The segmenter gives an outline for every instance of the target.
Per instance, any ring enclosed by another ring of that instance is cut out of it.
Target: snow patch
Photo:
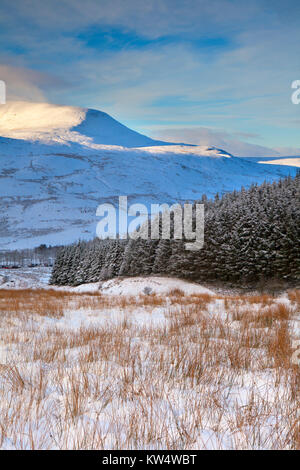
[[[258,163],[262,164],[281,165],[289,166],[300,167],[300,158],[284,158],[280,159],[264,161],[258,161]]]
[[[175,289],[179,289],[183,291],[185,295],[198,294],[204,294],[204,293],[213,295],[214,293],[210,290],[200,285],[178,279],[163,277],[136,277],[134,278],[118,278],[107,281],[103,283],[100,289],[102,293],[112,295],[125,295],[154,294],[165,295]]]

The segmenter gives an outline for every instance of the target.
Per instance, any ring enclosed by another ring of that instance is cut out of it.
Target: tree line
[[[178,277],[198,281],[227,281],[239,284],[274,279],[298,281],[300,277],[300,173],[293,177],[288,177],[272,183],[265,182],[261,185],[253,185],[248,189],[243,188],[221,196],[217,194],[213,200],[208,200],[204,194],[199,202],[205,205],[205,236],[204,247],[198,251],[187,251],[184,246],[187,240],[162,239],[154,240],[131,239],[127,240],[101,240],[83,241],[61,248],[57,254],[50,283],[61,285],[75,285],[109,279],[119,276],[161,275]]]
[[[57,253],[61,246],[54,246],[42,244],[32,249],[1,250],[0,251],[0,268],[19,268],[24,267],[47,266],[53,266]]]

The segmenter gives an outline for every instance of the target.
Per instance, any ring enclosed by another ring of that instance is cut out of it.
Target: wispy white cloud
[[[199,36],[199,33],[211,32],[212,27],[218,27],[220,31],[231,31],[233,23],[235,31],[252,21],[256,23],[260,22],[260,14],[262,8],[258,0],[251,2],[240,0],[175,0],[149,0],[145,3],[138,0],[100,0],[85,0],[84,4],[81,0],[52,0],[44,2],[42,6],[40,0],[16,0],[13,4],[8,0],[2,0],[3,20],[9,26],[13,26],[16,22],[23,28],[24,22],[33,29],[33,34],[35,28],[41,28],[45,31],[72,31],[91,25],[112,25],[134,30],[139,34],[153,38],[173,34],[185,34]]]
[[[291,147],[278,147],[280,148],[275,148],[275,149],[280,155],[285,156],[300,156],[300,146],[299,148]]]
[[[191,144],[213,146],[224,149],[233,155],[247,157],[272,156],[278,156],[282,154],[279,151],[263,146],[243,141],[235,134],[231,134],[225,131],[218,130],[201,127],[196,127],[192,128],[172,128],[153,131],[152,136],[159,139],[174,142],[193,143]]]
[[[46,101],[46,98],[43,92],[39,86],[39,81],[41,78],[41,73],[35,72],[18,67],[9,66],[0,64],[0,75],[1,79],[5,81],[6,85],[7,95],[7,100],[13,100],[11,101],[21,100],[42,101]]]
[[[33,70],[23,67],[18,67],[0,63],[0,78],[6,83],[7,97],[7,101],[33,101],[42,102],[47,101],[47,97],[44,91],[46,89],[66,87],[67,85],[64,80],[53,75],[43,72]]]

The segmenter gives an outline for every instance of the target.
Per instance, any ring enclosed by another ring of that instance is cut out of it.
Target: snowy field
[[[300,291],[293,290],[276,297],[268,295],[221,295],[196,284],[161,277],[120,279],[73,288],[49,288],[46,283],[50,273],[49,268],[37,268],[30,270],[0,270],[0,448],[5,449],[296,449],[300,447],[299,397],[300,369],[293,361],[293,340],[300,339]]]
[[[38,288],[47,288],[51,273],[52,267],[39,267],[31,268],[27,268],[13,269],[0,269],[0,289],[15,289]]]

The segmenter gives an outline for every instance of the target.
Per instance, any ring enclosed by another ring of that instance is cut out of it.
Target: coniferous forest
[[[300,173],[295,178],[288,177],[277,182],[253,185],[248,189],[227,193],[222,196],[216,195],[215,200],[208,200],[204,195],[199,202],[205,205],[205,238],[204,247],[198,251],[187,251],[184,247],[186,240],[166,240],[162,239],[154,240],[131,239],[127,240],[102,240],[82,241],[60,249],[55,262],[50,283],[60,285],[75,285],[109,279],[118,276],[158,275],[171,276],[197,281],[214,281],[231,282],[236,284],[272,280],[300,281]]]

